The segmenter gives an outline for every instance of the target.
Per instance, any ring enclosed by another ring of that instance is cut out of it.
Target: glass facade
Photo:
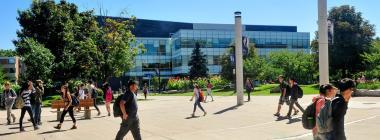
[[[163,79],[179,75],[187,75],[189,71],[188,63],[189,63],[191,55],[196,43],[200,43],[203,54],[207,56],[209,74],[213,75],[221,73],[221,58],[229,47],[234,44],[234,29],[233,25],[223,24],[197,24],[155,21],[151,20],[143,20],[139,22],[149,21],[149,23],[155,23],[154,29],[150,29],[143,23],[136,23],[141,26],[137,26],[138,35],[136,35],[136,45],[143,44],[146,50],[145,53],[139,53],[135,61],[135,66],[133,69],[126,73],[126,76],[132,76],[146,79],[159,73]],[[306,53],[310,53],[310,34],[305,32],[297,32],[297,26],[277,26],[255,25],[243,25],[243,36],[248,38],[250,44],[255,44],[259,56],[263,57],[267,56],[270,52],[281,51],[301,51]],[[170,29],[170,26],[165,26],[165,23],[169,24],[177,30],[171,33],[174,29]],[[152,33],[151,31],[159,32],[161,31],[165,33]],[[146,32],[144,32],[144,28],[148,28]],[[150,33],[153,37],[148,37]],[[189,24],[193,26],[189,28]],[[159,27],[155,25],[161,25]]]

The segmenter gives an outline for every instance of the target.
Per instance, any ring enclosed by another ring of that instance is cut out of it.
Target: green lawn
[[[256,87],[253,93],[250,93],[254,96],[277,96],[280,94],[278,93],[270,93],[270,90],[278,86],[278,84],[268,84],[266,85],[262,85],[258,87]],[[314,85],[301,85],[301,87],[306,95],[311,94],[318,94],[319,92],[318,85],[316,84],[312,84]],[[226,90],[218,89],[214,89],[213,91],[213,95],[216,96],[230,96],[235,95],[234,91],[232,90]],[[150,96],[192,96],[193,94],[193,92],[191,91],[189,92],[181,93],[165,94],[151,93]]]

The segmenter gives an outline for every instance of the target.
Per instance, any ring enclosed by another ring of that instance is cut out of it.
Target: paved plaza
[[[236,106],[236,96],[223,96],[215,97],[216,101],[203,104],[204,108],[208,111],[208,115],[203,117],[200,111],[196,112],[199,117],[190,118],[193,106],[193,102],[189,101],[190,97],[155,96],[146,101],[139,101],[139,112],[141,123],[142,138],[145,140],[239,140],[298,139],[312,139],[310,131],[303,129],[300,120],[301,115],[296,116],[290,121],[287,119],[278,119],[272,115],[276,111],[278,96],[254,96],[251,102],[247,102],[242,106]],[[20,140],[24,139],[33,140],[77,140],[81,139],[100,140],[113,140],[119,128],[120,118],[106,116],[105,106],[101,105],[102,116],[95,116],[97,111],[92,111],[93,117],[91,120],[83,120],[83,112],[76,114],[78,126],[78,130],[70,130],[72,123],[70,118],[67,114],[66,120],[63,125],[61,130],[55,130],[53,127],[59,122],[56,122],[56,112],[50,108],[44,108],[42,113],[43,125],[39,130],[33,131],[32,123],[28,122],[25,124],[27,132],[19,133],[19,129],[18,124],[6,125],[6,112],[1,109],[0,116],[0,140]],[[380,114],[380,98],[357,97],[351,100],[346,118],[346,135],[349,139],[358,140],[356,139],[374,140],[379,138]],[[300,100],[301,105],[305,107],[311,100],[312,96],[306,96]],[[14,110],[15,115],[19,118],[20,110]],[[282,111],[283,116],[288,108],[286,105]],[[126,139],[133,140],[130,132]],[[30,117],[25,117],[25,121]]]

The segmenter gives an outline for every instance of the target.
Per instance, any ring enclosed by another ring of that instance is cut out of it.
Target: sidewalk
[[[139,114],[141,122],[141,131],[143,140],[233,140],[237,139],[241,140],[264,139],[312,139],[310,131],[303,129],[300,120],[300,115],[296,116],[292,121],[286,120],[279,120],[271,114],[275,112],[277,105],[278,97],[273,96],[253,96],[252,101],[246,103],[242,106],[236,106],[236,96],[215,96],[215,102],[210,102],[202,105],[209,113],[204,118],[198,108],[195,118],[190,117],[193,107],[193,102],[189,102],[190,97],[159,96],[155,96],[146,101],[139,101]],[[102,116],[96,116],[96,110],[92,111],[92,120],[83,120],[83,112],[76,114],[78,130],[69,130],[72,124],[70,117],[67,115],[61,131],[52,128],[57,124],[55,110],[48,108],[43,108],[42,117],[43,124],[40,130],[34,131],[29,121],[25,124],[27,132],[19,133],[18,123],[10,126],[6,125],[6,113],[4,110],[0,112],[0,140],[17,140],[21,139],[36,140],[77,140],[81,139],[104,140],[113,140],[119,128],[120,122],[120,118],[108,117],[103,104],[99,106],[102,112]],[[353,98],[349,105],[349,109],[346,116],[346,136],[350,139],[360,139],[373,140],[378,139],[380,122],[380,98],[366,98]],[[310,103],[312,96],[306,96],[299,101],[304,108]],[[20,110],[13,110],[18,119],[20,115]],[[288,107],[284,106],[282,112],[283,116],[287,110]],[[133,139],[129,132],[128,140]],[[25,116],[24,123],[29,118]]]

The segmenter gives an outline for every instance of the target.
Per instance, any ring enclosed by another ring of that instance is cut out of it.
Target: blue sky
[[[243,24],[266,25],[293,25],[298,26],[298,32],[311,32],[311,40],[314,36],[314,31],[317,30],[317,0],[66,0],[74,3],[79,7],[81,11],[88,10],[95,10],[97,15],[101,6],[108,16],[119,16],[121,12],[126,11],[131,15],[144,19],[150,19],[174,21],[202,23],[224,23],[231,24],[234,22],[233,17],[233,12],[238,10],[242,12]],[[8,0],[1,3],[0,8],[0,14],[1,20],[0,25],[0,49],[15,49],[12,40],[16,39],[16,31],[20,28],[16,19],[17,15],[17,10],[26,10],[30,5],[32,0]],[[376,25],[377,36],[380,36],[380,17],[379,0],[328,0],[328,8],[347,4],[355,6],[358,11],[362,12],[364,18],[370,21],[370,23]]]

